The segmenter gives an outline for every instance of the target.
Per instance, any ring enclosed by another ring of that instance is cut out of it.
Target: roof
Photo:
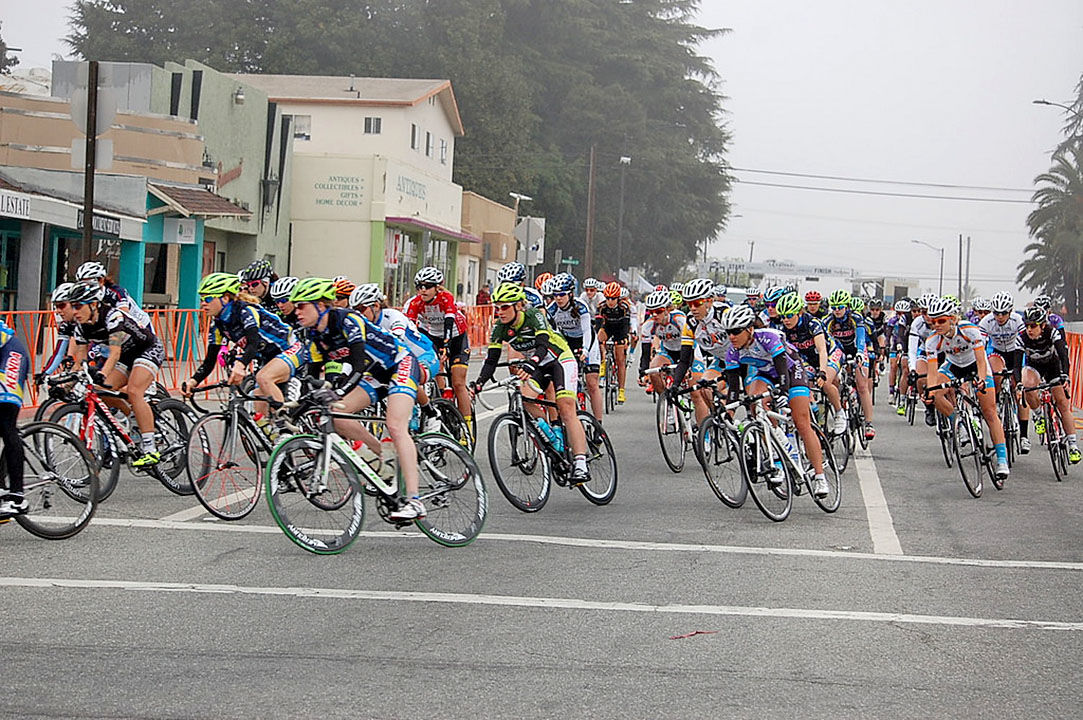
[[[421,230],[426,230],[440,236],[470,243],[480,243],[483,241],[476,236],[469,233],[459,231],[441,227],[435,224],[424,221],[416,217],[386,217],[384,221],[387,225],[400,226]]]
[[[2,177],[0,177],[0,189],[5,190],[13,191],[17,191],[21,192],[23,189],[16,185],[9,182]]]
[[[450,80],[431,79],[375,78],[367,77],[243,74],[230,74],[232,78],[250,85],[266,93],[270,101],[302,103],[405,107],[415,106],[434,96],[438,97],[456,134],[460,136],[465,134]]]
[[[209,217],[250,217],[252,213],[228,200],[203,188],[175,186],[156,183],[148,183],[148,191],[184,217],[194,216]]]

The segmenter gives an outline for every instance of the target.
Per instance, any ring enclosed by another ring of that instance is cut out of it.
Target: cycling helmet
[[[663,290],[667,290],[669,289],[666,285],[662,284],[659,284],[655,286],[654,290],[657,291]]]
[[[607,298],[620,298],[621,285],[616,282],[610,282],[603,288],[603,295]]]
[[[1053,302],[1051,297],[1046,294],[1041,294],[1034,298],[1033,302],[1034,306],[1040,307],[1048,313],[1052,308]]]
[[[804,299],[806,303],[817,303],[822,301],[822,295],[817,291],[813,290],[805,293]]]
[[[600,281],[592,277],[587,277],[583,282],[583,289],[599,289]]]
[[[1014,308],[1014,299],[1010,293],[1006,292],[999,292],[993,296],[990,302],[992,311],[1002,313],[1010,313]]]
[[[51,303],[56,303],[68,301],[70,297],[70,293],[74,286],[74,283],[66,282],[60,284],[52,291],[51,298]]]
[[[272,285],[269,292],[272,298],[276,300],[284,299],[288,299],[299,280],[295,277],[291,276],[288,276],[277,279]]]
[[[498,272],[497,277],[498,283],[511,282],[521,283],[525,280],[526,274],[526,268],[520,263],[512,261],[502,266]]]
[[[870,310],[873,309],[883,309],[883,301],[879,298],[872,298],[867,302],[867,306]]]
[[[297,283],[290,295],[289,300],[295,303],[320,301],[329,302],[336,298],[336,287],[330,279],[322,278],[305,278]]]
[[[336,299],[348,299],[356,286],[351,280],[343,278],[337,281],[332,281],[333,287],[334,285]]]
[[[780,286],[770,286],[764,293],[763,298],[766,303],[777,303],[778,299],[787,294],[787,288]]]
[[[80,265],[76,271],[76,280],[80,281],[85,280],[95,280],[106,277],[107,273],[105,266],[102,263],[94,261],[89,261]]]
[[[524,289],[514,281],[507,281],[500,284],[492,298],[493,303],[498,304],[512,303],[525,301],[526,297]]]
[[[252,262],[237,274],[238,277],[241,282],[264,281],[268,281],[273,273],[273,269],[270,263],[265,259],[259,259]]]
[[[676,307],[682,305],[684,301],[682,294],[676,290],[671,289],[669,293],[671,299],[671,303]]]
[[[442,285],[444,281],[444,273],[437,268],[432,266],[427,266],[418,270],[414,277],[415,285],[431,283],[438,285]]]
[[[991,301],[989,299],[982,297],[974,298],[972,305],[975,311],[984,311],[986,312],[991,311],[992,307]]]
[[[74,304],[86,304],[92,302],[99,302],[104,298],[105,290],[100,284],[95,281],[92,280],[75,283],[69,292],[68,300]]]
[[[843,289],[838,289],[831,293],[828,299],[828,302],[832,309],[841,306],[849,307],[852,299],[851,293]]]
[[[743,305],[732,308],[723,318],[726,331],[732,331],[743,330],[752,327],[754,323],[756,315],[755,311],[751,308]]]
[[[670,291],[678,293],[683,296],[684,288],[684,283],[679,282],[675,282],[670,285]]]
[[[672,300],[669,291],[665,290],[656,290],[647,295],[643,302],[647,310],[653,310],[666,307],[671,304]]]
[[[574,291],[575,287],[575,278],[569,273],[560,273],[554,277],[554,284],[555,292],[565,292],[570,293]]]
[[[950,301],[956,306],[960,306],[960,301],[955,295],[951,294],[944,294],[943,298]]]
[[[627,287],[623,286],[622,285],[620,296],[623,299],[627,299],[630,295],[630,293]]]
[[[905,299],[901,299],[896,301],[893,308],[897,313],[905,313],[911,311],[911,302]]]
[[[1024,311],[1023,316],[1024,322],[1028,324],[1032,323],[1043,324],[1047,321],[1048,315],[1045,309],[1035,304]]]
[[[852,296],[850,302],[849,307],[854,313],[859,314],[864,313],[866,307],[865,302],[863,299],[857,296]]]
[[[351,293],[348,302],[351,307],[366,307],[381,301],[383,298],[383,294],[379,285],[375,283],[368,283],[357,286]]]
[[[540,287],[536,288],[543,296],[551,296],[556,292],[555,284],[552,277],[544,280]]]
[[[547,272],[543,272],[535,278],[534,284],[536,289],[543,292],[545,294],[542,289],[546,282],[552,278],[554,274]]]
[[[790,292],[784,295],[779,299],[776,305],[776,309],[779,315],[783,317],[789,317],[798,315],[804,309],[805,303],[798,294]]]
[[[714,286],[712,292],[715,297],[724,297],[727,295],[728,289],[725,285],[718,284]]]
[[[751,286],[746,289],[746,296],[749,298],[758,298],[761,296],[761,292],[758,287]]]
[[[934,299],[937,299],[938,296],[932,293],[926,293],[921,296],[918,301],[918,306],[920,309],[927,310]]]
[[[932,318],[954,316],[956,312],[956,305],[952,300],[946,297],[938,297],[929,303],[927,310],[928,315]]]
[[[697,278],[685,284],[683,293],[682,294],[685,300],[695,300],[711,298],[713,295],[713,284],[711,280],[706,278]]]
[[[237,294],[240,289],[240,282],[236,274],[220,272],[215,272],[207,275],[201,280],[197,289],[198,296],[219,296],[225,293]]]

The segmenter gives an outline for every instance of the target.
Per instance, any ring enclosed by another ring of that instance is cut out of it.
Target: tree
[[[19,64],[19,60],[17,57],[8,57],[8,48],[4,40],[0,36],[0,73],[5,73],[11,68]],[[2,28],[2,21],[0,21],[0,28]]]

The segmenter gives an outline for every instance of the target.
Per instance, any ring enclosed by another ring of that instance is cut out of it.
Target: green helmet
[[[225,293],[237,294],[240,289],[240,282],[236,273],[215,272],[209,274],[202,278],[198,287],[197,293],[201,296],[219,296]]]
[[[508,281],[500,284],[492,298],[492,303],[502,304],[520,302],[525,301],[526,297],[523,287],[515,282]]]
[[[330,279],[322,278],[305,278],[297,283],[289,297],[289,301],[295,303],[322,301],[331,302],[336,298],[336,287]]]
[[[795,293],[790,292],[784,295],[777,301],[776,310],[781,317],[789,317],[798,315],[804,309],[805,303],[803,299]]]
[[[670,293],[672,303],[674,307],[678,307],[682,305],[684,301],[682,294],[676,290],[671,290]]]
[[[850,293],[842,288],[831,293],[828,299],[829,305],[833,308],[841,306],[849,307],[851,302],[852,297]]]
[[[862,314],[865,309],[865,303],[863,299],[855,296],[851,298],[850,305],[850,309],[854,312],[858,314]]]

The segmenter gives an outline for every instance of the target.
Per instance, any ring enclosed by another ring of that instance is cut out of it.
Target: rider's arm
[[[825,373],[826,373],[828,364],[828,358],[826,338],[823,333],[821,333],[814,336],[814,341],[817,351],[819,359],[819,371]]]
[[[789,367],[786,353],[779,353],[772,358],[774,367],[779,379],[778,378],[777,388],[779,392],[784,394],[788,392],[790,384],[789,371]]]
[[[502,351],[502,344],[489,345],[486,358],[476,381],[477,384],[482,385],[492,379]]]
[[[679,387],[692,363],[694,351],[694,345],[686,345],[682,344],[680,353],[676,368],[674,372],[672,388]]]
[[[67,353],[71,340],[70,336],[61,336],[57,341],[53,354],[42,371],[42,375],[51,375],[60,365]]]
[[[218,358],[222,346],[218,344],[210,344],[207,348],[205,356],[200,366],[193,372],[192,377],[198,384],[202,383],[211,373]]]
[[[244,352],[236,361],[245,366],[260,356],[263,345],[263,341],[257,326],[245,327],[244,335],[245,341]]]
[[[1070,375],[1070,365],[1068,348],[1064,334],[1058,331],[1054,336],[1053,343],[1060,365],[1062,374]]]
[[[909,363],[911,368],[916,368],[917,356],[920,340],[912,325],[908,340],[908,349],[907,354]]]
[[[1021,384],[1021,376],[1024,357],[1024,350],[1020,347],[1018,347],[1010,353],[1015,357],[1014,364],[1013,363],[1012,377],[1016,384]]]

